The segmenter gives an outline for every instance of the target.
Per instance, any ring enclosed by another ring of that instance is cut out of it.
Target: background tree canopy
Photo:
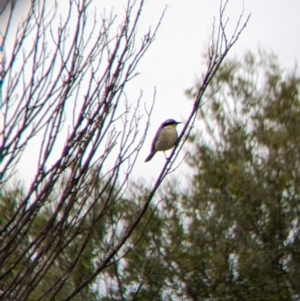
[[[259,51],[258,53],[248,53],[241,59],[229,59],[219,70],[208,89],[207,101],[201,108],[198,131],[191,136],[188,161],[193,177],[189,179],[188,187],[182,187],[183,177],[179,175],[162,191],[160,209],[157,215],[161,220],[156,229],[160,235],[146,238],[148,245],[156,246],[156,255],[152,259],[151,272],[139,300],[299,300],[300,294],[299,209],[300,157],[299,152],[300,138],[300,102],[299,95],[300,79],[296,70],[286,70],[281,67],[276,56]],[[140,267],[145,261],[145,255],[141,253],[143,244],[135,250],[136,257],[140,254]],[[189,96],[194,97],[194,88],[188,91]],[[130,255],[133,259],[136,267],[138,259]],[[133,267],[126,272],[132,275]]]
[[[299,121],[300,105],[299,93],[300,79],[296,69],[288,71],[281,67],[276,56],[261,52],[248,53],[241,59],[229,59],[220,67],[206,91],[206,101],[200,109],[199,125],[190,137],[188,164],[193,176],[188,179],[179,174],[160,191],[157,206],[152,205],[126,243],[101,275],[93,280],[76,295],[77,300],[164,300],[300,300],[299,186],[300,180],[300,125]],[[52,286],[57,277],[64,287],[53,300],[62,300],[77,288],[83,278],[95,272],[95,265],[110,247],[112,241],[118,241],[124,235],[118,230],[139,211],[143,196],[149,191],[139,183],[132,185],[130,197],[119,199],[118,203],[106,208],[105,217],[92,229],[87,225],[100,216],[92,215],[97,208],[94,196],[101,185],[101,180],[93,182],[89,197],[93,206],[89,209],[89,201],[85,202],[88,218],[81,220],[76,214],[77,206],[81,206],[79,200],[74,208],[68,208],[71,218],[66,225],[57,223],[54,230],[55,240],[60,241],[60,231],[64,228],[64,234],[69,233],[72,243],[67,244],[66,235],[54,248],[41,238],[40,249],[35,249],[28,261],[52,265],[45,274],[41,265],[41,279],[31,293],[31,300],[44,300],[58,287]],[[31,217],[31,226],[21,234],[28,238],[13,246],[14,251],[2,267],[2,288],[13,278],[18,280],[17,273],[22,277],[22,264],[15,259],[22,258],[23,251],[34,239],[37,232],[46,225],[55,208],[51,206],[59,192],[58,184],[53,194],[48,197],[49,205]],[[5,224],[8,218],[17,214],[15,210],[22,197],[22,189],[7,189],[1,194],[0,211],[1,225]],[[81,254],[77,259],[71,258],[77,264],[70,277],[64,268],[73,254]],[[47,247],[54,254],[44,262],[39,258],[39,251]],[[103,203],[115,193],[108,187],[108,192],[103,194]],[[186,92],[193,99],[199,86]],[[77,252],[82,243],[81,239],[86,241],[83,251]],[[56,253],[60,245],[64,252]],[[88,235],[79,236],[88,229]],[[29,277],[28,281],[38,281]],[[72,225],[68,233],[68,225]]]

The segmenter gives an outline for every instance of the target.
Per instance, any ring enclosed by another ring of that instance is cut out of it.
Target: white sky
[[[190,0],[186,1],[174,0],[172,1],[159,1],[160,5],[153,5],[148,12],[145,8],[146,17],[150,19],[151,14],[154,18],[165,5],[169,5],[167,12],[157,37],[157,41],[152,46],[142,64],[142,74],[140,78],[140,83],[137,88],[141,87],[145,92],[145,98],[151,98],[154,85],[157,89],[157,97],[148,138],[141,154],[143,158],[147,156],[156,129],[163,120],[170,118],[183,121],[187,118],[193,104],[185,98],[184,91],[195,83],[195,78],[200,76],[203,71],[201,56],[209,39],[213,17],[218,15],[219,0]],[[245,15],[252,14],[248,25],[229,55],[241,57],[245,51],[250,50],[256,51],[258,47],[262,47],[266,50],[275,52],[284,66],[292,67],[296,62],[300,62],[300,0],[281,1],[263,0],[244,0]],[[160,167],[164,162],[164,155],[157,153],[154,158],[139,169],[141,174],[150,173],[156,176],[160,171]],[[234,26],[240,12],[242,0],[231,0],[228,13],[231,22]]]
[[[184,94],[185,89],[190,88],[205,69],[202,64],[202,55],[210,37],[212,20],[214,16],[218,16],[219,0],[168,0],[152,1],[148,0],[143,10],[142,21],[140,26],[141,32],[151,24],[155,25],[166,4],[168,8],[160,28],[156,40],[147,53],[138,68],[141,73],[130,85],[134,95],[138,95],[140,90],[143,90],[143,102],[152,102],[154,86],[156,87],[157,95],[148,138],[139,157],[139,161],[134,173],[136,177],[143,175],[148,180],[150,175],[155,178],[160,172],[160,167],[164,162],[164,154],[157,153],[149,163],[144,163],[144,159],[148,155],[153,137],[159,124],[166,119],[171,118],[181,121],[186,119],[192,107],[192,102],[187,100]],[[272,51],[278,55],[284,67],[292,67],[296,62],[300,62],[300,0],[244,0],[245,16],[251,13],[251,17],[247,27],[232,50],[230,56],[234,55],[241,57],[245,51],[250,50],[256,51],[258,46],[268,51]],[[230,0],[227,14],[233,27],[234,26],[242,8],[243,0]],[[115,7],[116,13],[126,1],[102,0],[101,6],[107,3],[107,7]],[[22,174],[28,171],[28,160],[26,164],[21,166]],[[0,15],[0,30],[3,30],[3,20]]]

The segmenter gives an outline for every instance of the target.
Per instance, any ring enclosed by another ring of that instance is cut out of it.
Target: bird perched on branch
[[[152,143],[150,155],[145,159],[145,163],[146,162],[150,161],[157,151],[165,151],[171,149],[175,144],[178,138],[178,134],[176,128],[177,124],[179,124],[182,122],[178,122],[172,119],[167,119],[169,120],[164,121],[161,125],[157,131]]]

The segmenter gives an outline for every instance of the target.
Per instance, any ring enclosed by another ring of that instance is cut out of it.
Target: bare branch
[[[28,187],[12,197],[7,190],[3,190],[3,199],[8,200],[12,206],[1,224],[0,235],[1,239],[0,258],[1,299],[24,300],[31,298],[38,300],[68,300],[87,291],[88,287],[99,275],[103,277],[114,264],[116,278],[109,277],[116,285],[119,295],[124,301],[127,297],[122,287],[120,272],[122,266],[115,265],[135,246],[127,248],[126,243],[145,214],[154,195],[166,176],[177,168],[173,164],[193,127],[198,110],[202,103],[206,89],[226,56],[247,24],[249,17],[244,21],[242,13],[232,35],[227,34],[228,20],[224,17],[228,0],[220,6],[218,27],[214,22],[212,41],[208,51],[207,69],[186,123],[179,137],[179,145],[174,148],[147,197],[136,207],[126,199],[128,183],[147,133],[156,95],[155,89],[150,109],[141,109],[142,91],[135,101],[128,101],[126,85],[138,75],[137,66],[153,42],[165,13],[165,8],[154,30],[149,30],[139,39],[138,25],[141,19],[144,0],[127,1],[122,22],[112,11],[100,13],[92,7],[92,1],[80,0],[51,4],[45,1],[32,1],[28,14],[17,29],[13,49],[5,67],[2,111],[4,115],[3,141],[1,148],[3,161],[0,167],[0,172],[6,180],[12,175],[19,160],[26,158],[26,151],[34,151],[35,163],[28,162],[33,173],[28,180]],[[142,273],[136,295],[144,283],[146,274]],[[127,210],[134,207],[135,215],[129,218]],[[150,222],[154,210],[146,222],[145,231]],[[13,7],[8,20],[13,20]],[[151,260],[155,247],[146,260]],[[6,36],[11,30],[8,25]],[[112,293],[107,286],[108,295]],[[86,264],[87,257],[91,260]],[[136,242],[141,239],[143,232]]]

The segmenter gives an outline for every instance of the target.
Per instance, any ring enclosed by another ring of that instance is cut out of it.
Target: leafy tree
[[[300,166],[299,147],[300,78],[297,69],[289,71],[283,69],[274,55],[269,55],[261,51],[257,54],[247,53],[242,60],[232,60],[223,65],[214,79],[207,95],[211,100],[201,108],[201,118],[207,130],[191,138],[195,151],[189,159],[190,166],[196,166],[190,194],[182,202],[186,216],[190,218],[188,241],[194,240],[195,258],[203,258],[202,274],[196,273],[191,278],[204,289],[198,289],[190,283],[187,288],[191,296],[222,298],[233,300],[294,300],[300,298],[299,274],[296,272],[299,268],[298,252],[299,248],[299,185],[300,175],[298,171]]]
[[[188,163],[193,175],[188,182],[188,187],[183,187],[179,177],[169,183],[161,193],[160,218],[156,232],[159,237],[148,237],[148,244],[156,244],[158,257],[154,261],[160,263],[156,273],[148,274],[148,286],[143,286],[149,293],[154,290],[159,297],[154,300],[299,300],[300,296],[299,259],[300,213],[300,158],[299,154],[300,136],[300,78],[296,68],[290,71],[283,69],[275,56],[259,51],[259,54],[249,52],[241,59],[230,59],[220,68],[208,87],[206,95],[207,100],[201,107],[197,131],[190,136]],[[194,98],[195,87],[189,90],[188,95]]]

